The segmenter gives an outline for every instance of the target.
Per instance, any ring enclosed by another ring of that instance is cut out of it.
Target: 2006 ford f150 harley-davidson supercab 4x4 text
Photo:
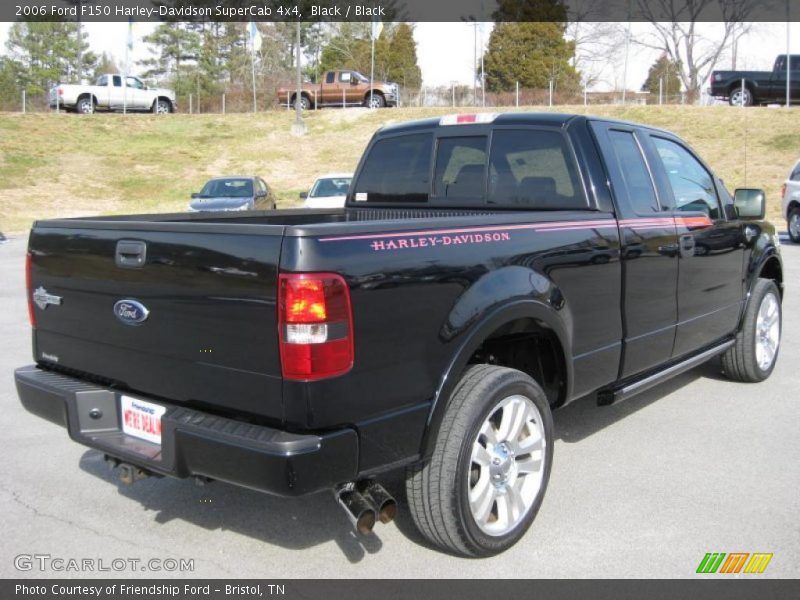
[[[683,141],[667,132],[634,124],[573,115],[484,113],[387,125],[374,134],[358,167],[344,209],[119,216],[38,221],[31,231],[27,267],[28,295],[36,364],[15,371],[19,396],[28,411],[66,427],[72,439],[106,454],[127,483],[150,474],[224,481],[286,497],[331,490],[360,532],[394,516],[397,504],[378,481],[389,471],[405,467],[409,509],[422,535],[441,548],[462,555],[489,556],[510,547],[524,534],[540,507],[550,475],[554,437],[551,410],[594,391],[601,405],[619,401],[718,355],[729,378],[752,383],[769,377],[777,357],[781,330],[782,266],[776,229],[764,220],[764,193],[756,189],[736,190],[735,197]]]

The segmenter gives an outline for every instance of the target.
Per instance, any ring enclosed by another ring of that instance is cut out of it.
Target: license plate
[[[156,444],[161,444],[161,417],[166,412],[166,407],[144,401],[140,399],[122,395],[121,400],[122,428],[124,433]]]

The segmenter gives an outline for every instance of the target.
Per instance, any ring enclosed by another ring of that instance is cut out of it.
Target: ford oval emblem
[[[149,310],[142,304],[136,300],[128,299],[117,301],[113,308],[114,314],[123,324],[136,326],[139,325],[147,319],[149,315]]]

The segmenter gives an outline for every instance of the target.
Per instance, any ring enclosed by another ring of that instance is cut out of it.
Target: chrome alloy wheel
[[[788,224],[788,229],[791,236],[795,240],[800,238],[800,212],[795,210],[791,215]]]
[[[778,301],[774,293],[767,293],[763,298],[757,315],[756,324],[755,348],[757,364],[762,371],[768,371],[771,367],[777,353],[780,341],[780,310]]]
[[[468,497],[471,514],[480,530],[491,536],[501,536],[508,533],[521,523],[536,500],[541,489],[544,475],[546,439],[542,416],[533,402],[525,396],[513,395],[502,400],[494,407],[480,429],[472,447],[468,475]]]

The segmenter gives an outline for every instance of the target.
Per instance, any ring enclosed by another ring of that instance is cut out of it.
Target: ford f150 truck
[[[87,114],[100,110],[115,111],[125,110],[132,111],[148,111],[161,114],[170,113],[176,111],[176,96],[173,90],[158,88],[150,88],[138,77],[115,74],[106,74],[98,77],[94,85],[75,85],[59,84],[51,89],[49,102],[51,107]]]
[[[743,382],[760,382],[772,373],[780,346],[783,270],[775,228],[764,220],[764,194],[759,190],[737,190],[734,197],[690,147],[671,133],[633,124],[570,114],[485,114],[442,117],[386,126],[373,136],[359,164],[344,209],[120,216],[37,221],[30,235],[26,274],[35,363],[15,371],[19,397],[28,411],[66,427],[72,439],[106,454],[128,482],[150,474],[220,480],[285,497],[332,490],[360,532],[393,517],[397,505],[379,481],[389,471],[405,467],[408,503],[416,525],[430,542],[462,556],[486,556],[505,550],[524,534],[542,503],[554,456],[552,410],[593,392],[601,405],[618,402],[720,354],[726,375]]]
[[[371,86],[369,79],[357,71],[349,70],[326,71],[319,84],[304,83],[302,86],[300,102],[302,110],[307,110],[313,107],[334,106],[364,106],[374,108],[381,108],[389,106],[396,106],[398,101],[398,84],[379,81],[373,81]],[[288,104],[294,107],[296,99],[296,87],[292,85],[278,88],[277,93],[279,103]]]
[[[785,103],[786,99],[787,71],[787,55],[777,55],[772,71],[715,71],[711,73],[709,94],[714,97],[727,99],[732,106],[748,106],[773,102]],[[795,103],[800,102],[800,55],[790,55],[790,64],[789,81],[791,97],[791,101]]]

